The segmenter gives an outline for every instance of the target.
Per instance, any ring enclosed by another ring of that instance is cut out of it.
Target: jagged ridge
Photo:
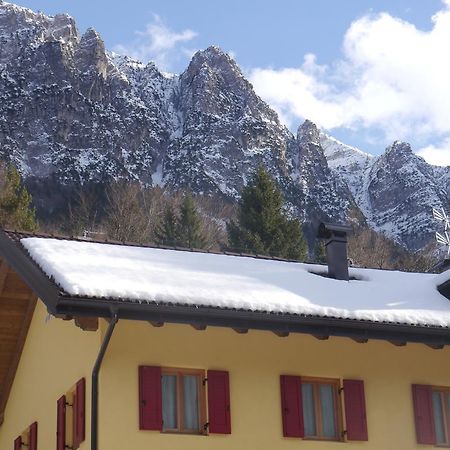
[[[395,214],[410,214],[414,219],[424,212],[423,204],[427,199],[439,206],[447,202],[450,194],[432,196],[432,192],[420,187],[432,176],[439,176],[433,191],[450,179],[447,170],[439,172],[411,153],[401,164],[387,156],[373,158],[321,134],[312,122],[306,121],[295,136],[281,124],[275,112],[257,96],[232,58],[216,47],[197,52],[182,75],[169,76],[160,72],[153,63],[143,64],[126,57],[108,53],[98,33],[91,28],[81,37],[73,19],[66,15],[50,17],[7,3],[0,4],[0,156],[16,164],[32,190],[40,210],[55,209],[65,204],[65,190],[80,183],[99,182],[120,178],[135,179],[146,185],[162,185],[174,188],[188,187],[198,193],[217,193],[235,200],[257,165],[264,164],[283,188],[291,211],[307,223],[311,237],[318,220],[345,220],[349,209],[359,207],[373,227],[395,237],[397,241],[412,248],[428,239],[432,230],[426,220],[422,221],[417,234],[411,234],[412,221],[395,222]],[[421,193],[419,208],[406,210],[398,208],[389,194],[395,191],[401,204],[405,204],[408,190]],[[387,182],[397,181],[400,173],[404,179],[413,172],[422,174],[416,181],[398,182],[395,190]],[[417,172],[405,170],[409,160],[413,161]],[[382,178],[381,170],[388,171]]]

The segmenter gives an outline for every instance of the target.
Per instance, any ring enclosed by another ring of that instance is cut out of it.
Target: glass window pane
[[[304,426],[305,436],[316,436],[315,410],[314,401],[313,385],[309,383],[302,383],[302,402],[303,406]]]
[[[319,387],[320,396],[320,400],[322,420],[322,432],[325,437],[336,437],[335,410],[335,405],[334,390],[332,385],[322,384]]]
[[[173,429],[177,428],[177,375],[162,375],[162,398],[163,420],[163,429]]]
[[[445,443],[445,434],[444,427],[443,410],[442,405],[441,396],[439,392],[432,392],[432,398],[433,408],[435,423],[435,428],[437,444]]]
[[[198,404],[198,376],[194,375],[184,375],[183,378],[184,400],[184,428],[188,430],[199,430]]]

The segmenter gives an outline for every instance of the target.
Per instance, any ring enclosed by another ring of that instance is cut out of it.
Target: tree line
[[[75,236],[106,239],[114,241],[143,243],[169,247],[190,248],[270,256],[288,259],[324,263],[326,259],[323,242],[315,240],[309,247],[302,230],[302,224],[286,210],[283,195],[275,181],[263,167],[258,168],[249,182],[242,190],[237,206],[218,197],[194,196],[188,191],[171,191],[158,188],[146,188],[136,182],[122,181],[113,182],[104,191],[80,190],[69,204],[66,214],[50,223],[38,222],[30,194],[24,186],[17,171],[14,167],[3,164],[0,168],[0,227],[27,231],[42,231]],[[410,253],[386,237],[370,229],[357,211],[349,216],[354,229],[349,239],[349,256],[354,265],[365,267],[426,271],[436,263],[430,252]]]

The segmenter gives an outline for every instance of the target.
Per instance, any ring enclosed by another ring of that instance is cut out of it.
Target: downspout
[[[91,403],[91,450],[98,450],[98,376],[102,361],[108,346],[111,337],[118,319],[118,314],[116,310],[112,315],[111,321],[110,321],[98,355],[92,371],[92,380]]]

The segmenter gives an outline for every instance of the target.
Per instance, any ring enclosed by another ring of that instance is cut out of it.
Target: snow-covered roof
[[[450,327],[450,301],[438,292],[437,286],[450,277],[450,271],[443,275],[421,274],[369,269],[350,269],[351,281],[341,281],[318,275],[326,273],[324,266],[256,258],[101,243],[34,237],[26,237],[20,241],[35,263],[68,294],[85,298],[129,301],[141,303],[176,304],[272,313],[309,315],[313,316],[383,322],[421,326]]]

